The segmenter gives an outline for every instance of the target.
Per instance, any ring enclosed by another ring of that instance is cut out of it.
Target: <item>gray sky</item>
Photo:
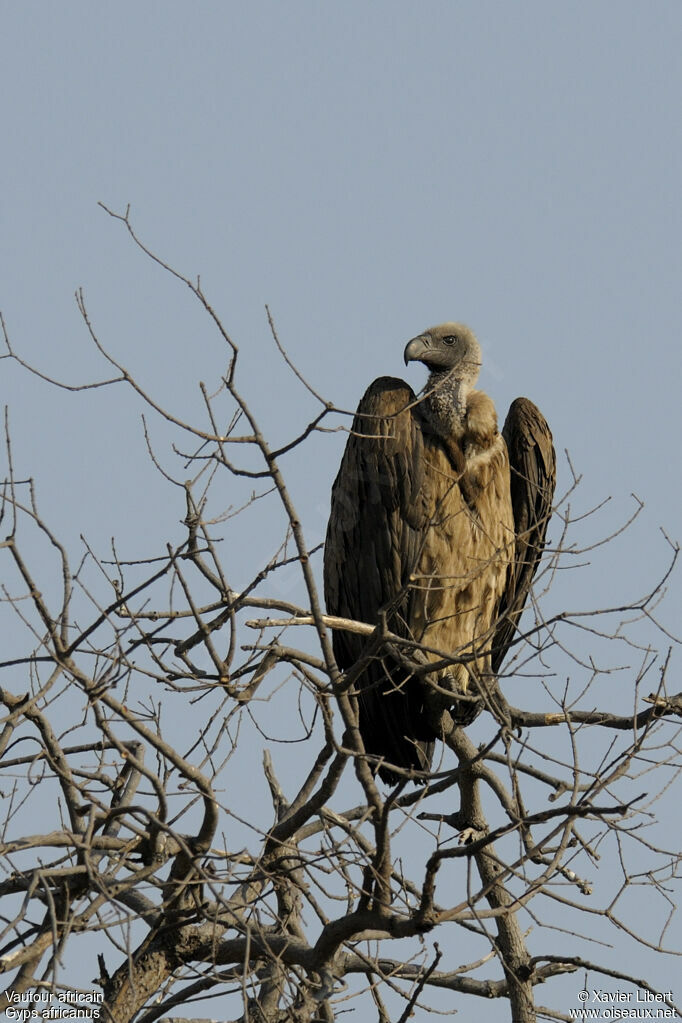
[[[287,440],[317,409],[275,355],[264,310],[268,302],[283,343],[317,389],[343,408],[354,408],[365,386],[380,373],[403,375],[403,343],[428,325],[455,318],[470,323],[481,339],[485,362],[480,384],[496,401],[501,419],[514,395],[526,394],[539,404],[584,481],[574,503],[582,511],[611,496],[611,503],[584,527],[586,539],[601,537],[630,514],[633,492],[647,504],[635,528],[584,573],[569,573],[551,598],[557,606],[621,602],[649,589],[669,557],[659,526],[679,539],[682,496],[677,422],[680,371],[682,6],[677,2],[531,2],[213,3],[3,3],[0,78],[3,131],[0,204],[0,303],[14,344],[22,355],[71,383],[107,376],[93,353],[72,297],[81,285],[102,340],[168,406],[188,415],[199,410],[197,380],[216,381],[227,355],[185,289],[143,259],[97,202],[121,211],[130,202],[136,229],[157,253],[189,276],[201,274],[203,289],[242,349],[243,382],[271,434]],[[55,531],[75,542],[81,532],[101,546],[113,535],[137,557],[175,530],[183,514],[148,465],[137,406],[121,388],[67,397],[5,362],[0,364],[0,398],[9,405],[17,466],[38,478],[39,496]],[[322,535],[343,438],[329,434],[314,440],[306,457],[287,466],[310,541]],[[661,615],[673,627],[681,591],[678,580]],[[405,374],[415,388],[423,382],[418,367]]]

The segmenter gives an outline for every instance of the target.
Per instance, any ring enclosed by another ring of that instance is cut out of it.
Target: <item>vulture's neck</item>
[[[443,437],[460,436],[464,429],[467,411],[467,401],[474,382],[461,376],[454,375],[452,371],[435,370],[430,373],[425,390],[424,411],[434,431]]]

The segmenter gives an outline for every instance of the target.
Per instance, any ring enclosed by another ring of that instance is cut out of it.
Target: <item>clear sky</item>
[[[314,2],[40,2],[2,3],[0,54],[2,141],[0,208],[0,303],[13,343],[23,356],[70,383],[106,376],[91,349],[72,296],[81,285],[103,342],[167,405],[188,414],[199,409],[197,381],[216,381],[227,355],[184,289],[143,259],[97,202],[122,212],[128,203],[144,242],[184,273],[201,276],[204,290],[242,350],[245,387],[270,434],[288,440],[316,409],[273,351],[264,306],[268,302],[284,346],[324,397],[351,409],[375,375],[403,373],[403,344],[427,325],[461,319],[477,331],[485,354],[481,385],[495,400],[502,419],[512,397],[525,393],[540,405],[583,482],[575,503],[579,511],[613,498],[583,535],[596,539],[629,515],[635,492],[646,504],[638,524],[589,574],[573,573],[552,598],[556,605],[619,603],[649,589],[669,556],[659,525],[679,540],[682,503],[678,424],[681,357],[682,6],[677,0],[559,3],[538,0]],[[67,396],[5,362],[0,363],[0,399],[9,406],[18,471],[37,477],[39,498],[55,531],[73,543],[81,532],[101,546],[113,535],[138,557],[175,528],[183,515],[149,465],[137,406],[121,388]],[[310,542],[322,535],[343,438],[334,434],[315,439],[305,459],[287,465]],[[674,628],[682,587],[675,580],[662,618]],[[406,373],[414,388],[424,382],[418,366]],[[562,453],[561,486],[570,479]]]

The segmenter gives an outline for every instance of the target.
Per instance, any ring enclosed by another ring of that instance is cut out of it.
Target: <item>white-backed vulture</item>
[[[408,343],[404,351],[405,362],[420,361],[429,369],[428,383],[418,398],[403,380],[384,376],[372,383],[360,402],[334,486],[324,554],[325,595],[328,613],[375,625],[383,612],[390,632],[420,644],[431,663],[450,656],[461,660],[429,674],[439,689],[452,692],[453,716],[466,720],[461,694],[477,695],[483,681],[497,674],[514,635],[543,548],[555,484],[555,457],[550,429],[536,406],[525,397],[514,400],[500,435],[494,403],[475,387],[481,362],[481,349],[471,329],[457,322],[429,329]],[[391,765],[424,772],[430,767],[435,739],[432,687],[384,648],[370,660],[357,679],[360,730],[366,751],[386,782],[397,780]],[[367,637],[335,629],[332,643],[340,669],[349,670],[367,648]]]

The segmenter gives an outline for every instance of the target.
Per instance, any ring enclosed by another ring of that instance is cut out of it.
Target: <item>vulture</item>
[[[328,614],[384,627],[407,644],[368,643],[367,636],[335,628],[332,643],[339,668],[344,672],[360,664],[352,676],[359,706],[359,726],[366,753],[384,781],[391,783],[406,775],[423,780],[431,765],[440,711],[447,706],[457,724],[470,723],[488,682],[495,680],[515,633],[543,549],[554,493],[556,464],[551,432],[540,410],[523,396],[513,401],[500,435],[494,402],[476,387],[482,352],[473,331],[461,323],[444,323],[410,340],[404,350],[404,362],[423,362],[430,374],[419,396],[401,379],[383,376],[372,383],[359,403],[333,490],[324,553],[325,598]],[[415,672],[415,657],[421,656],[422,670]]]

